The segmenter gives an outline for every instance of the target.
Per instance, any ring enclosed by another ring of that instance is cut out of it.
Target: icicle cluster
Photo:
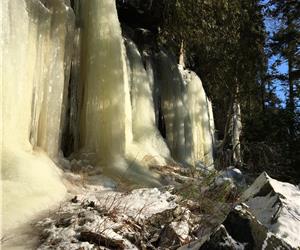
[[[2,63],[2,122],[1,183],[2,189],[3,219],[2,226],[6,230],[34,214],[39,210],[48,208],[63,198],[65,194],[65,188],[60,179],[60,173],[52,161],[56,161],[60,147],[60,142],[62,130],[64,113],[64,103],[66,98],[69,75],[74,24],[74,14],[67,2],[59,0],[46,1],[10,0],[2,0],[1,5],[1,28],[2,26],[1,39],[3,43],[1,47]]]

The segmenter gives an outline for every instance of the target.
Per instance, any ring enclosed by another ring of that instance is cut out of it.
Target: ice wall
[[[2,64],[1,72],[2,78],[2,122],[1,184],[3,192],[1,198],[3,221],[1,227],[6,231],[28,219],[37,212],[50,207],[65,196],[65,188],[60,179],[60,172],[52,161],[45,153],[56,159],[59,148],[62,123],[64,98],[66,93],[66,86],[68,78],[69,53],[66,48],[72,39],[73,15],[68,1],[60,0],[45,1],[29,0],[2,0],[1,5],[1,30],[1,53],[6,62]]]
[[[79,7],[79,21],[81,33],[80,76],[79,89],[83,97],[80,111],[79,152],[76,157],[89,160],[92,164],[101,166],[108,171],[112,170],[116,174],[113,168],[129,172],[136,172],[139,168],[132,168],[132,164],[147,168],[150,165],[164,165],[172,158],[181,163],[193,165],[200,163],[213,167],[213,131],[212,127],[213,121],[211,109],[200,80],[194,73],[180,72],[177,65],[168,54],[163,51],[159,53],[154,61],[154,70],[149,56],[145,56],[145,66],[139,50],[132,40],[126,38],[126,51],[125,49],[121,29],[116,10],[115,1],[82,0],[76,2]],[[165,126],[166,142],[158,131],[157,126]],[[189,75],[189,80],[183,81],[184,75]]]
[[[152,94],[153,79],[149,78],[142,61],[140,53],[133,42],[128,40],[126,49],[114,1],[106,0],[95,0],[91,1],[81,0],[79,14],[81,35],[80,76],[79,90],[83,93],[83,99],[78,101],[82,103],[80,111],[80,129],[79,134],[80,140],[78,153],[74,154],[75,158],[83,159],[95,166],[101,166],[106,174],[145,184],[158,184],[158,176],[149,170],[150,165],[166,165],[166,159],[170,157],[168,148],[156,128]]]
[[[31,129],[32,133],[31,140],[32,144],[43,148],[51,158],[55,159],[60,149],[61,141],[61,134],[63,126],[65,114],[65,106],[67,99],[67,94],[69,79],[71,57],[74,34],[74,13],[65,0],[53,0],[44,2],[44,7],[51,13],[51,17],[45,20],[41,21],[44,16],[40,16],[37,25],[43,27],[38,27],[38,31],[39,41],[38,39],[37,62],[34,71],[37,76],[34,80],[34,96],[32,108],[33,112],[33,123]]]

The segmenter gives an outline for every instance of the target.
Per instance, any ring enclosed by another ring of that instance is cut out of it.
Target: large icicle
[[[207,97],[201,81],[199,77],[194,72],[186,70],[181,70],[186,84],[186,90],[185,105],[188,112],[190,125],[186,126],[190,129],[191,141],[192,148],[191,146],[189,153],[191,154],[192,164],[196,166],[200,163],[204,163],[206,167],[213,168],[213,162],[214,164],[213,156],[214,134],[214,125],[211,104]]]
[[[187,117],[187,111],[184,106],[183,100],[184,86],[182,78],[180,73],[175,62],[164,52],[161,52],[157,55],[156,62],[156,89],[157,87],[161,97],[161,107],[164,118],[166,130],[166,138],[167,144],[170,149],[173,158],[180,162],[189,162],[189,159],[187,159],[186,150],[187,147],[186,142],[185,125]]]
[[[126,66],[125,51],[122,38],[120,26],[115,5],[115,1],[107,0],[81,0],[82,35],[81,72],[81,81],[84,85],[84,91],[83,107],[81,115],[80,144],[83,153],[87,153],[88,157],[97,163],[106,166],[112,164],[112,159],[125,155],[127,145],[132,141],[131,111],[129,85]]]
[[[39,126],[33,126],[31,131],[37,131],[37,138],[34,142],[34,145],[42,147],[52,159],[56,158],[60,150],[62,130],[63,126],[67,98],[67,94],[69,79],[71,56],[74,28],[74,16],[73,12],[69,6],[65,5],[65,0],[53,0],[44,4],[52,14],[52,18],[46,21],[47,26],[41,28],[48,31],[43,35],[39,32],[41,41],[39,46],[41,46],[38,52],[42,54],[38,59],[37,67],[40,67],[36,71],[39,75],[35,82],[36,88],[39,92],[35,95],[35,99],[39,99],[40,105],[33,105],[34,113],[39,115],[34,117],[33,122]],[[41,20],[44,16],[41,16],[39,22],[43,24]],[[47,47],[43,47],[45,43]]]
[[[60,173],[52,161],[39,149],[34,150],[29,140],[36,146],[42,146],[54,159],[58,149],[60,131],[64,88],[67,81],[67,54],[64,48],[68,42],[67,35],[72,28],[72,13],[67,1],[61,0],[50,1],[45,5],[35,0],[2,0],[1,4],[2,16],[2,26],[1,39],[3,43],[1,52],[5,61],[2,68],[2,106],[3,130],[1,164],[1,182],[3,194],[1,204],[3,204],[3,214],[2,228],[7,231],[28,219],[39,211],[48,208],[63,198],[65,194],[65,188],[60,179]],[[38,139],[48,135],[44,143],[40,143]]]
[[[140,162],[145,165],[149,165],[153,164],[162,165],[166,164],[165,159],[170,158],[170,154],[168,149],[155,124],[155,114],[153,104],[152,89],[153,91],[153,74],[151,78],[151,66],[148,64],[148,75],[143,64],[141,56],[138,49],[134,43],[128,39],[126,41],[127,54],[130,66],[130,76],[132,115],[133,143],[131,144],[127,154],[130,158]]]
[[[166,53],[160,52],[157,57],[156,62],[156,73],[157,81],[156,86],[161,98],[161,107],[165,124],[167,143],[170,149],[172,157],[176,160],[183,163],[195,166],[204,165],[208,168],[213,168],[214,123],[211,104],[206,95],[200,79],[193,71],[183,70],[182,65],[177,65]]]

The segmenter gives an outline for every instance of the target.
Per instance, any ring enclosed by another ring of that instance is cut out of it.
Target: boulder
[[[252,214],[265,226],[278,237],[284,240],[292,246],[296,248],[300,248],[300,240],[299,236],[300,232],[300,188],[289,183],[281,182],[271,178],[265,172],[260,175],[250,187],[245,191],[241,197],[241,200],[247,204]]]
[[[228,169],[222,170],[216,178],[215,181],[217,185],[222,185],[227,182],[239,188],[245,188],[246,186],[246,182],[244,176],[240,170],[236,168],[232,167],[229,167]]]
[[[243,204],[235,207],[228,215],[222,225],[220,225],[210,237],[199,249],[204,250],[230,250],[243,249],[247,250],[274,249],[293,249],[293,247],[291,246],[282,239],[278,237],[272,233],[263,225],[249,212],[247,207]]]

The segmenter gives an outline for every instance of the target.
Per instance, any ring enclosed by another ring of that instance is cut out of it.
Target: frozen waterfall
[[[163,166],[176,162],[181,165],[213,167],[214,124],[211,104],[205,93],[200,79],[196,74],[187,70],[179,69],[177,63],[164,51],[152,51],[148,54],[136,45],[133,39],[123,36],[114,0],[74,0],[74,11],[70,6],[70,0],[1,0],[1,61],[2,79],[0,91],[1,95],[1,179],[3,211],[2,227],[8,230],[39,212],[56,204],[65,197],[66,189],[62,179],[62,171],[58,167],[63,152],[68,158],[65,162],[74,158],[87,162],[95,167],[99,166],[104,169],[104,173],[141,183],[160,184],[160,176],[151,171],[151,166]]]

